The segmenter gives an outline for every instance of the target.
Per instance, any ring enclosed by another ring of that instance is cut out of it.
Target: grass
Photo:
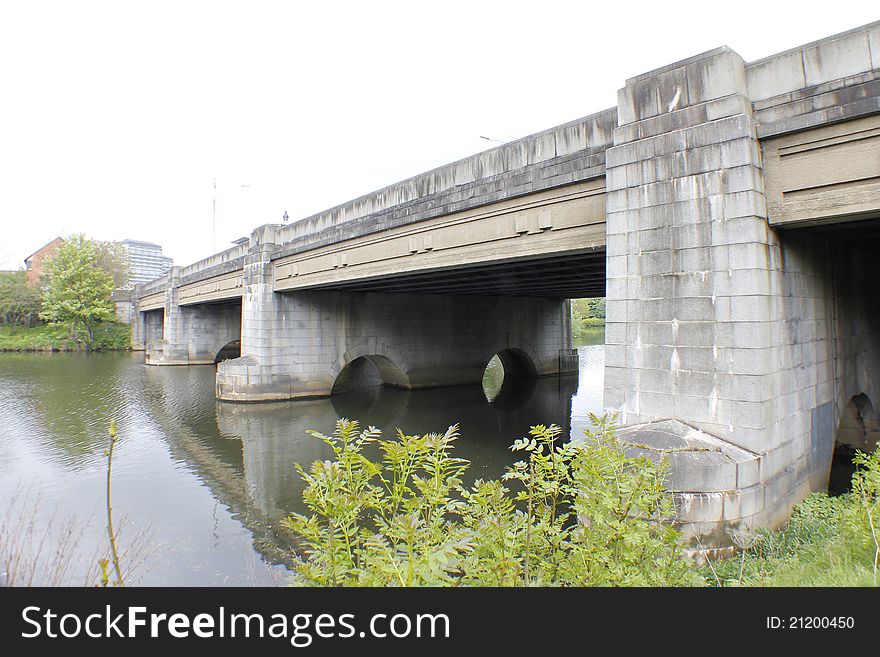
[[[572,338],[575,340],[590,340],[591,344],[604,344],[605,319],[583,319],[572,327]]]
[[[703,568],[703,574],[709,585],[763,587],[873,586],[873,547],[864,531],[854,531],[850,520],[859,515],[859,500],[852,494],[833,497],[823,493],[813,493],[795,508],[787,525],[779,531],[760,530],[743,542],[746,549],[739,555]]]
[[[605,318],[583,318],[579,319],[574,319],[572,323],[572,328],[573,336],[576,337],[580,334],[590,332],[599,329],[604,330],[605,322]]]
[[[39,324],[32,327],[17,326],[13,336],[8,325],[0,325],[0,351],[80,351],[84,349],[82,343],[71,339],[69,326],[57,324]],[[95,331],[94,351],[118,351],[130,349],[130,327],[124,324],[108,322],[100,325]]]

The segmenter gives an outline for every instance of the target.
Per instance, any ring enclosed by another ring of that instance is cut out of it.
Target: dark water
[[[461,424],[457,455],[472,460],[470,478],[500,476],[513,459],[507,447],[536,423],[557,423],[577,434],[588,424],[587,412],[601,410],[603,346],[580,345],[580,375],[542,379],[508,390],[490,405],[481,386],[415,391],[376,388],[350,392],[325,400],[242,405],[216,402],[213,396],[214,367],[146,367],[141,354],[0,354],[0,568],[0,583],[79,584],[95,579],[97,559],[106,555],[105,516],[107,426],[115,418],[120,438],[114,457],[112,486],[114,517],[122,525],[120,542],[134,568],[131,583],[146,585],[269,585],[286,583],[290,543],[276,531],[280,517],[301,508],[301,484],[293,465],[330,457],[323,444],[305,433],[306,428],[330,432],[338,416],[381,427],[387,436],[398,426],[409,434],[445,430],[452,422]],[[3,566],[10,551],[25,555],[37,568]]]

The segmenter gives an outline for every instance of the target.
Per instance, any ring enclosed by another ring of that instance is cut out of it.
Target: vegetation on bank
[[[880,546],[880,450],[856,456],[851,493],[837,497],[816,493],[797,506],[786,528],[733,537],[741,549],[738,556],[697,567],[682,551],[680,537],[672,525],[672,494],[664,488],[666,464],[627,456],[616,438],[614,416],[590,416],[594,426],[583,441],[560,443],[561,428],[537,426],[510,448],[523,456],[500,480],[478,480],[468,487],[464,483],[468,462],[451,455],[458,432],[453,426],[444,434],[408,436],[399,431],[396,439],[383,440],[378,429],[360,430],[357,422],[341,419],[332,435],[309,432],[332,448],[336,459],[297,467],[306,484],[303,495],[309,514],[292,514],[284,522],[304,543],[304,556],[295,568],[295,582],[300,585],[401,586],[567,586],[801,586],[878,585]]]
[[[23,324],[30,326],[36,321],[40,310],[41,294],[39,289],[27,284],[25,271],[0,272],[0,323],[9,328],[11,334],[15,334],[17,327]]]
[[[125,285],[129,274],[127,256],[119,244],[95,242],[79,234],[70,237],[55,253],[38,285],[28,282],[24,271],[0,273],[0,351],[30,351],[121,350],[130,348],[130,328],[115,322],[115,306],[111,298],[113,290]]]
[[[27,352],[81,351],[86,348],[81,341],[71,337],[70,327],[62,324],[45,324],[39,323],[33,326],[18,326],[13,333],[12,328],[8,325],[0,325],[0,351]],[[106,322],[93,327],[93,339],[91,351],[122,351],[130,349],[130,325],[112,322]]]
[[[454,425],[445,433],[410,437],[399,431],[396,439],[383,440],[377,428],[360,431],[356,421],[340,420],[331,436],[310,432],[333,450],[336,460],[315,462],[308,471],[297,466],[306,484],[303,497],[310,514],[291,514],[284,523],[304,542],[306,556],[296,567],[296,582],[303,585],[412,586],[682,585],[698,582],[697,575],[680,553],[679,536],[669,522],[674,512],[671,494],[664,488],[665,466],[642,457],[628,457],[617,440],[612,416],[590,416],[595,427],[583,442],[562,442],[560,426],[537,426],[510,448],[523,458],[510,466],[501,480],[478,480],[468,486],[463,483],[469,462],[451,455],[458,433]]]
[[[572,335],[573,339],[593,337],[599,332],[604,330],[605,320],[605,301],[604,297],[593,298],[571,299],[572,315]]]
[[[851,491],[839,497],[817,492],[811,495],[795,508],[787,525],[779,531],[760,530],[751,535],[739,537],[741,553],[733,558],[709,564],[702,570],[709,585],[769,586],[878,586],[880,582],[880,483],[880,446],[870,454],[858,453],[854,459],[857,469],[852,478]]]

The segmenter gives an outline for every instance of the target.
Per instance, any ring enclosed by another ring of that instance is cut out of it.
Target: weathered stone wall
[[[137,300],[134,289],[115,289],[111,296],[115,308],[116,322],[127,324],[131,327],[130,338],[130,347],[135,351],[139,351],[144,349],[144,327],[143,318],[138,311]]]
[[[164,315],[163,310],[154,310],[156,311],[138,312],[139,321],[133,323],[133,343],[135,334],[140,335],[139,347],[147,352],[161,350],[161,346],[163,337]],[[138,326],[138,330],[134,331],[134,326]]]
[[[878,282],[865,257],[851,247],[797,232],[779,233],[768,225],[763,164],[755,109],[748,92],[760,84],[735,52],[722,48],[629,80],[619,95],[619,127],[607,156],[607,304],[605,406],[619,411],[628,428],[625,435],[655,457],[666,456],[673,461],[673,485],[678,492],[685,531],[714,546],[735,542],[735,532],[785,521],[791,507],[810,491],[826,487],[835,434],[843,408],[859,392],[876,395],[877,323],[867,290]]]
[[[760,458],[791,438],[779,434],[779,418],[773,414],[772,378],[779,367],[780,348],[774,344],[781,316],[777,301],[783,279],[772,262],[779,257],[767,224],[760,151],[742,58],[725,47],[629,80],[619,94],[619,127],[615,132],[615,146],[607,152],[607,302],[605,406],[620,411],[623,423],[645,426],[632,440],[655,447],[657,456],[674,449],[674,487],[682,493],[682,519],[688,523],[687,531],[717,546],[724,538],[717,533],[726,524],[764,520],[766,484],[790,463],[763,470]],[[671,418],[685,425],[652,425]],[[685,424],[702,432],[694,438]]]
[[[615,145],[607,153],[607,245],[606,406],[621,409],[627,422],[671,416],[699,422],[711,434],[736,441],[742,448],[755,449],[764,438],[762,430],[748,414],[756,412],[747,391],[737,390],[744,377],[759,376],[769,364],[766,353],[773,316],[771,282],[767,276],[771,247],[764,203],[760,156],[749,99],[745,97],[744,64],[737,54],[724,48],[633,80],[620,93],[620,126],[615,133]],[[748,431],[734,431],[734,415],[747,419]]]
[[[763,138],[878,112],[880,108],[880,95],[878,89],[880,70],[880,22],[867,25],[749,63],[746,68],[748,94],[754,104],[759,137]]]
[[[254,401],[329,396],[336,379],[345,366],[360,357],[376,356],[386,384],[409,389],[480,382],[488,361],[498,351],[509,348],[520,349],[533,361],[537,375],[554,374],[577,366],[572,355],[567,303],[560,299],[511,298],[467,296],[384,294],[316,290],[291,293],[275,293],[273,257],[278,253],[278,226],[266,225],[253,232],[243,274],[241,357],[219,363],[216,387],[217,398],[235,401]]]
[[[173,322],[165,322],[165,329],[170,323],[173,327],[173,339],[163,332],[163,340],[153,348],[147,347],[147,364],[162,365],[186,365],[213,364],[220,350],[229,343],[240,339],[241,331],[241,306],[234,303],[226,303],[185,307],[178,307]]]
[[[114,304],[115,308],[116,321],[122,323],[131,324],[136,312],[136,300],[134,296],[134,291],[130,289],[115,289],[111,295],[111,300]]]
[[[833,321],[832,330],[831,359],[835,366],[831,390],[835,408],[836,437],[841,441],[840,427],[848,407],[858,411],[857,426],[865,432],[861,435],[849,435],[845,441],[867,451],[875,446],[880,435],[880,419],[877,412],[880,408],[880,306],[877,302],[877,291],[880,287],[880,269],[877,265],[877,254],[853,244],[829,243],[826,252],[833,254],[829,273],[835,301],[831,308]]]
[[[271,342],[247,340],[252,329],[246,316],[242,337],[242,357],[218,365],[217,394],[220,399],[245,401],[330,395],[336,378],[346,365],[361,357],[377,357],[388,367],[383,373],[386,384],[407,388],[418,388],[479,383],[490,358],[498,351],[509,348],[519,349],[530,357],[539,376],[559,373],[561,355],[563,367],[572,368],[570,335],[565,329],[565,301],[548,299],[358,293],[315,291],[273,296],[274,309],[265,311],[255,320],[261,324],[260,335],[272,335]]]

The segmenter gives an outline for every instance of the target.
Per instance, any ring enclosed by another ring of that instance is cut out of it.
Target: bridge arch
[[[488,401],[494,405],[501,407],[523,404],[530,398],[536,385],[537,369],[533,360],[525,350],[517,348],[504,348],[497,351],[491,358],[487,364],[483,379],[484,392]]]
[[[877,444],[878,434],[878,420],[874,406],[869,397],[862,392],[852,397],[842,413],[836,437],[836,444],[848,445],[869,452]]]
[[[221,347],[215,350],[216,354],[214,361],[215,365],[223,361],[241,357],[241,339],[234,339],[227,342]]]
[[[411,389],[411,384],[405,369],[407,363],[401,355],[384,348],[372,350],[365,346],[350,349],[335,363],[328,374],[332,382],[331,395],[358,387],[382,386],[392,388]]]
[[[849,491],[851,477],[854,471],[852,460],[856,450],[871,451],[875,448],[880,437],[880,426],[873,403],[865,393],[859,393],[851,398],[842,413],[836,434],[829,481],[829,492],[833,495]]]

